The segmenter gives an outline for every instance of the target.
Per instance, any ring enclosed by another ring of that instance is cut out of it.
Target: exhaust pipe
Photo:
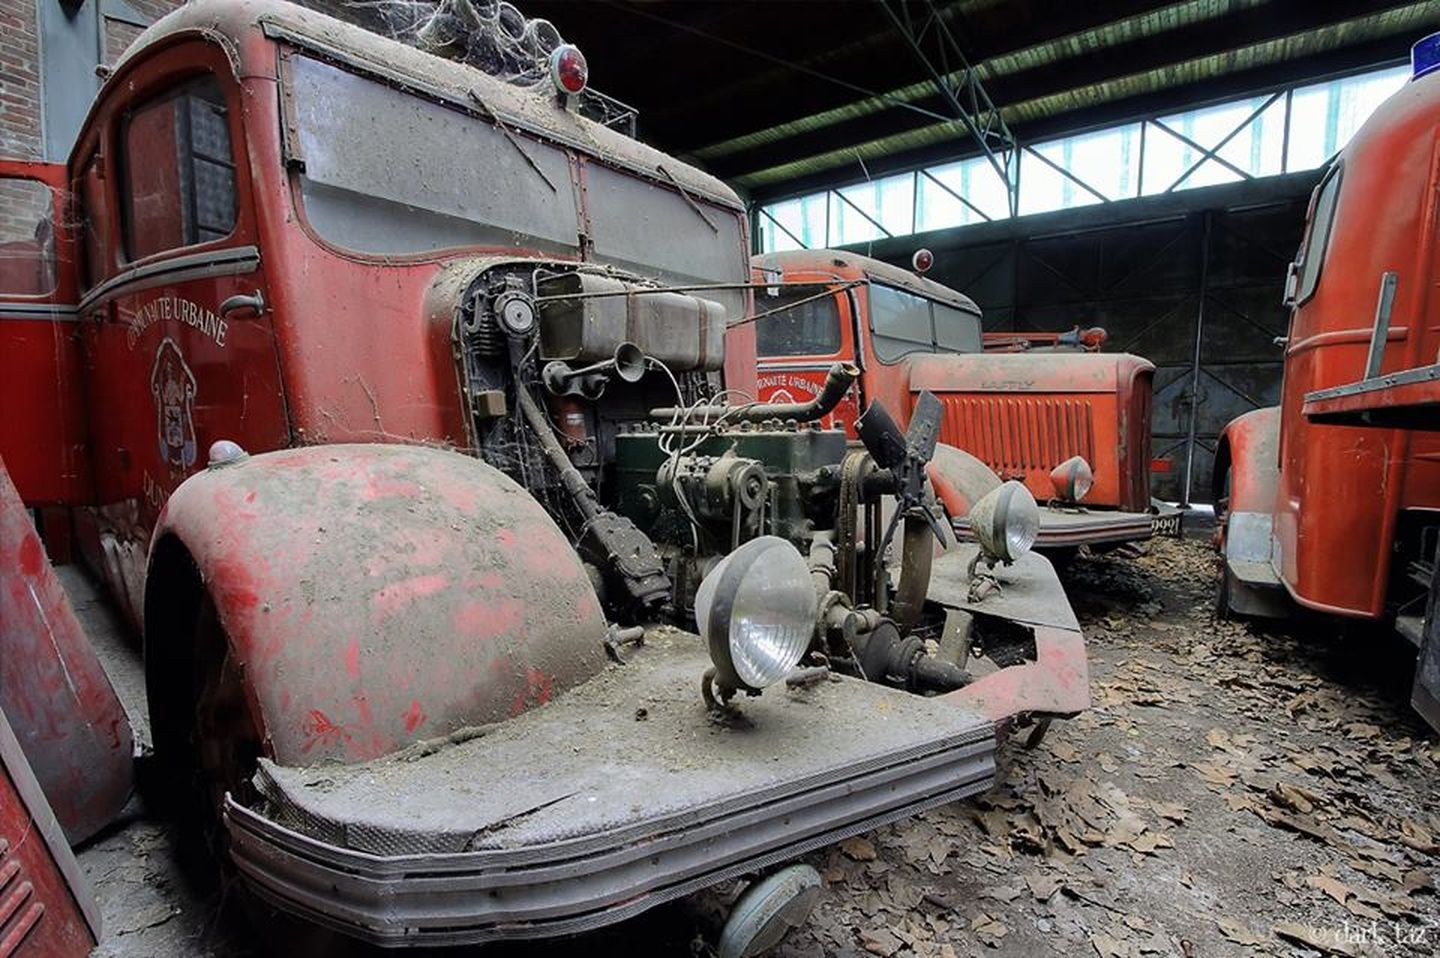
[[[760,403],[744,406],[663,407],[650,410],[650,417],[657,420],[672,420],[688,414],[702,419],[713,419],[725,414],[729,420],[754,422],[776,419],[806,422],[818,420],[832,411],[844,397],[861,373],[857,365],[846,362],[836,362],[830,369],[820,391],[813,399],[803,403]]]

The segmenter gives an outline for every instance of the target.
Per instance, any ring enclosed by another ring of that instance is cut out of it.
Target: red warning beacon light
[[[570,95],[577,95],[585,89],[588,81],[588,63],[579,48],[571,44],[561,44],[554,49],[550,57],[550,70],[552,82],[560,93]]]

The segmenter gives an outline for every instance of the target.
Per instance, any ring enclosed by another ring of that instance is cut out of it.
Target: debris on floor
[[[1377,687],[1376,636],[1347,643],[1320,630],[1286,633],[1213,619],[1216,564],[1207,542],[1156,540],[1139,559],[1081,558],[1067,571],[1067,590],[1082,620],[1090,647],[1094,708],[1076,720],[1056,723],[1036,751],[1011,746],[1001,785],[978,802],[941,809],[816,855],[828,892],[809,923],[786,942],[782,955],[966,956],[1097,955],[1101,958],[1219,955],[1431,955],[1440,951],[1440,902],[1435,887],[1440,821],[1433,797],[1440,745],[1408,711],[1404,693]]]
[[[1100,956],[1396,956],[1440,953],[1440,808],[1433,799],[1440,744],[1407,709],[1408,678],[1383,659],[1381,635],[1343,640],[1324,627],[1294,626],[1289,632],[1213,619],[1216,562],[1206,542],[1154,540],[1140,557],[1080,558],[1066,572],[1067,587],[1088,638],[1095,706],[1076,720],[1055,723],[1037,749],[1006,748],[998,787],[979,800],[947,806],[808,856],[823,877],[825,892],[811,919],[776,951],[786,958],[830,956]],[[243,955],[264,953],[234,939],[233,920],[217,921],[215,899],[193,900],[176,874],[168,829],[138,820],[82,851],[80,860],[97,886],[110,930],[98,954],[117,956]],[[706,903],[692,901],[643,916],[586,945],[601,953],[622,945],[629,955],[705,955]],[[573,941],[504,953],[569,954]]]

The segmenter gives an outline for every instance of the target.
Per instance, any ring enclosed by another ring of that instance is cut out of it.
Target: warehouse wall
[[[36,0],[0,0],[0,157],[34,159],[42,156],[39,49]]]
[[[1250,409],[1278,402],[1284,355],[1272,340],[1285,332],[1289,313],[1280,305],[1286,268],[1299,243],[1308,196],[1321,173],[1312,172],[930,233],[855,248],[906,267],[915,248],[926,247],[937,255],[930,277],[969,294],[984,309],[986,330],[1067,330],[1075,326],[1104,326],[1111,334],[1105,351],[1127,351],[1149,358],[1157,367],[1152,428],[1154,456],[1167,459],[1169,470],[1153,474],[1153,494],[1172,501],[1183,499],[1188,460],[1191,502],[1208,502],[1216,435],[1230,419]]]

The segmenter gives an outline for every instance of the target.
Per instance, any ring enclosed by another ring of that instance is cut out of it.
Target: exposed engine
[[[939,405],[918,407],[909,431],[902,433],[879,406],[872,406],[860,431],[866,448],[849,444],[842,428],[822,429],[817,421],[846,395],[859,370],[836,363],[818,397],[807,403],[763,405],[720,393],[726,314],[720,303],[593,267],[520,263],[494,267],[473,280],[464,298],[456,333],[480,454],[533,493],[570,534],[612,619],[621,623],[669,621],[692,628],[698,585],[723,557],[761,535],[789,540],[809,562],[817,593],[816,640],[832,667],[920,690],[944,690],[965,684],[969,677],[958,665],[927,655],[923,634],[940,636],[940,619],[921,620],[935,537],[945,538],[924,487],[924,466],[935,446]],[[893,539],[904,553],[896,582],[883,559]]]

